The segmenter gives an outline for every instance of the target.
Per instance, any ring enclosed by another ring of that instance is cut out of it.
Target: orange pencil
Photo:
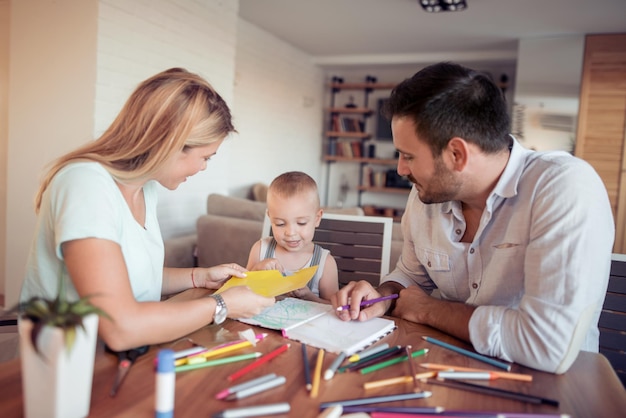
[[[275,357],[284,352],[290,347],[290,344],[284,344],[273,351],[261,357],[257,360],[251,363],[245,367],[230,375],[227,379],[230,381],[232,381],[240,377],[263,364],[271,360]]]

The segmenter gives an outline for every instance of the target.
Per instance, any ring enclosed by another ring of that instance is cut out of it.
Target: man
[[[402,221],[405,246],[395,269],[382,280],[377,290],[365,281],[351,282],[332,297],[334,307],[351,303],[350,310],[337,313],[342,318],[363,320],[388,313],[407,320],[431,326],[472,344],[477,352],[545,371],[563,373],[568,369],[581,350],[598,351],[597,323],[607,287],[614,234],[612,212],[605,187],[591,165],[564,152],[536,152],[525,149],[509,134],[509,119],[504,98],[499,88],[485,75],[452,63],[439,63],[424,69],[394,88],[384,113],[391,121],[394,145],[399,153],[398,172],[413,183]],[[360,301],[399,292],[399,298],[359,308]]]

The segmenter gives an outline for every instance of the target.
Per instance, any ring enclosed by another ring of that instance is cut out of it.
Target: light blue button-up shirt
[[[598,352],[598,320],[607,288],[615,230],[612,212],[605,186],[593,168],[587,163],[564,152],[536,152],[525,149],[514,139],[509,161],[496,186],[489,196],[472,244],[460,242],[466,227],[460,201],[426,205],[421,202],[415,188],[411,191],[402,222],[404,247],[396,268],[381,281],[395,281],[405,286],[418,285],[440,299],[463,302],[477,307],[469,322],[470,341],[478,352],[538,369],[558,373],[566,371],[579,353],[579,349]]]

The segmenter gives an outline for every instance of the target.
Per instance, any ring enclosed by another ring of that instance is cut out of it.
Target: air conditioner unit
[[[539,120],[541,128],[547,130],[552,130],[557,131],[574,133],[576,128],[576,117],[572,115],[544,113],[540,115]]]

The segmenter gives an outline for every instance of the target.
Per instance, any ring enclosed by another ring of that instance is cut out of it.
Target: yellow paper
[[[305,287],[317,270],[317,265],[312,267],[304,268],[288,276],[284,276],[277,270],[270,270],[250,271],[246,273],[247,277],[243,278],[232,277],[219,289],[214,293],[218,294],[232,287],[239,286],[248,286],[251,290],[260,295],[268,297],[274,297],[280,295]]]

